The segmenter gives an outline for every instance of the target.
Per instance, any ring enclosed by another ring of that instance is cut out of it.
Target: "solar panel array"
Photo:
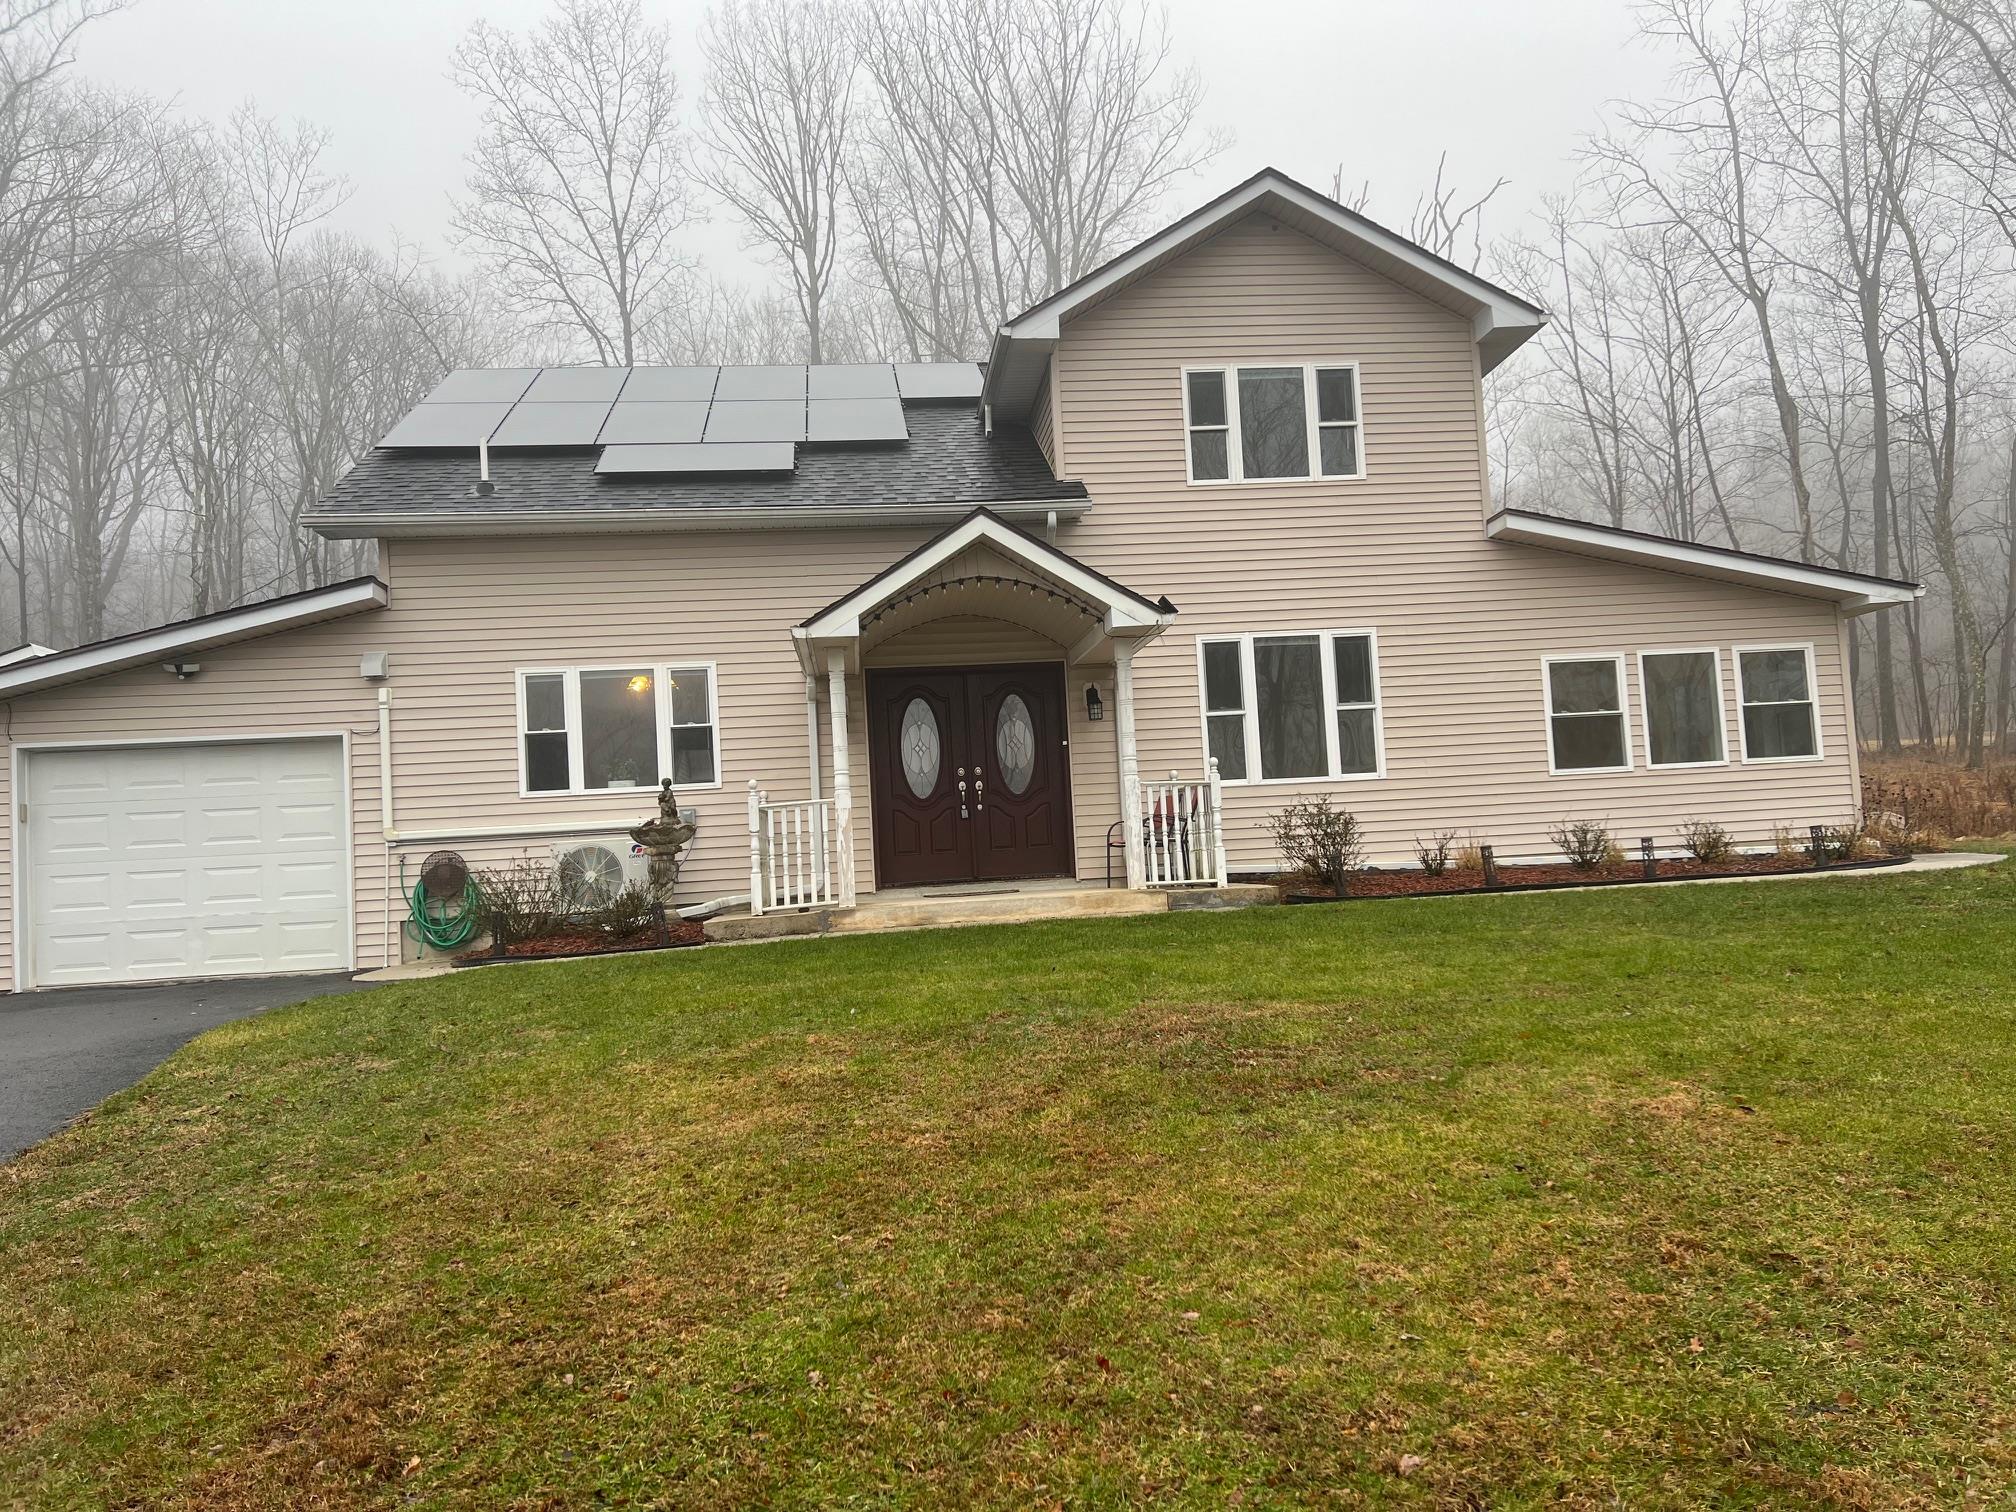
[[[378,443],[390,449],[472,450],[486,441],[495,448],[602,449],[596,470],[601,475],[760,473],[792,471],[796,445],[890,445],[908,440],[903,403],[976,404],[983,376],[972,363],[649,367],[568,367],[461,370],[450,374]]]

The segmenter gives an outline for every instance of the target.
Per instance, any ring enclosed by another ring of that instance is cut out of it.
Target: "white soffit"
[[[1671,540],[1632,531],[1505,509],[1491,517],[1485,528],[1490,538],[1837,602],[1850,615],[1910,602],[1923,595],[1923,586],[1716,547]]]
[[[0,699],[102,675],[268,634],[387,606],[391,596],[385,583],[369,577],[146,630],[0,668]]]

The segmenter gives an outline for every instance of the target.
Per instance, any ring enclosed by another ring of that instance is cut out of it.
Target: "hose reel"
[[[467,943],[479,930],[483,914],[481,893],[463,857],[456,852],[443,850],[428,854],[422,865],[419,878],[411,895],[407,929],[426,946],[439,951],[451,951]]]

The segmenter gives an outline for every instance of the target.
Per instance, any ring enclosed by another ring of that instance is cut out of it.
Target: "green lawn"
[[[0,1170],[0,1496],[31,1505],[1193,1505],[2008,1505],[2016,1455],[2016,866],[1946,875],[1192,914],[697,951],[618,962],[494,970],[307,1004],[207,1034],[78,1128]]]

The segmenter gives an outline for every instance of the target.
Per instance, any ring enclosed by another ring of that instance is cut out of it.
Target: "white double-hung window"
[[[1375,777],[1383,773],[1376,635],[1368,629],[1199,638],[1199,654],[1206,754],[1218,759],[1220,777],[1227,782],[1282,781]]]
[[[1550,769],[1555,773],[1629,770],[1631,764],[1629,734],[1626,721],[1624,658],[1616,655],[1544,657],[1543,668],[1547,699]]]
[[[1814,685],[1812,646],[1802,645],[1734,648],[1740,686],[1742,751],[1745,762],[1815,760],[1821,753]]]
[[[642,663],[633,665],[525,670],[518,674],[521,792],[525,797],[654,787],[668,775],[678,788],[718,786],[719,750],[714,670],[711,664]]]
[[[1364,477],[1358,374],[1356,363],[1276,364],[1255,363],[1188,367],[1182,372],[1189,481],[1197,484],[1319,479],[1355,479]]]

